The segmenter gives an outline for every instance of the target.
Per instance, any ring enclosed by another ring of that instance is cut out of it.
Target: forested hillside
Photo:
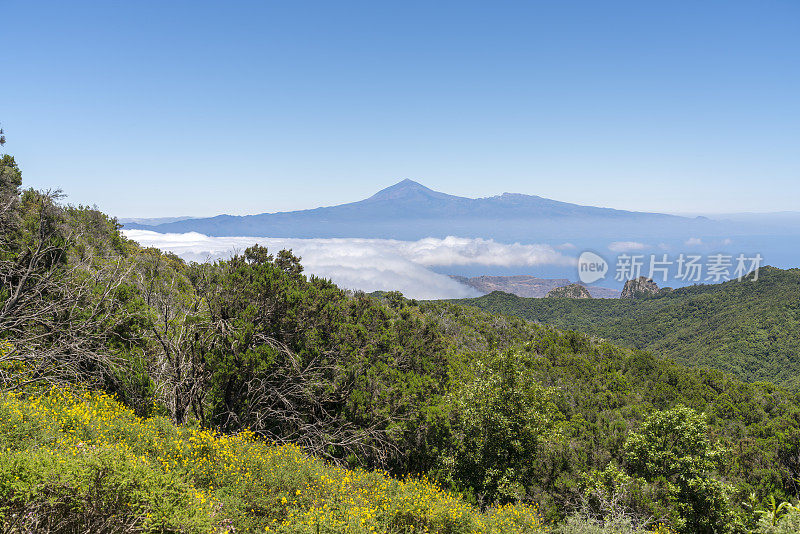
[[[456,301],[495,313],[515,315],[529,320],[592,334],[626,346],[649,350],[661,356],[669,357],[693,366],[705,366],[726,371],[746,381],[768,381],[796,390],[800,387],[800,269],[783,270],[771,267],[761,268],[757,282],[751,279],[735,280],[719,284],[690,286],[645,298],[612,300],[583,300],[520,298],[509,294],[497,292],[479,298]]]
[[[748,384],[720,371],[692,369],[646,352],[618,346],[597,338],[447,302],[415,302],[391,292],[376,297],[341,290],[329,281],[303,275],[302,262],[289,251],[271,252],[257,245],[224,261],[197,265],[123,239],[115,221],[92,209],[62,205],[57,195],[22,189],[20,168],[6,155],[0,169],[0,453],[0,523],[10,533],[44,529],[70,531],[103,530],[173,532],[489,532],[791,532],[800,515],[790,504],[800,495],[800,397],[773,384]]]

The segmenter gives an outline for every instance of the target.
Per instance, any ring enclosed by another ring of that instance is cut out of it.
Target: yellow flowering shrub
[[[103,504],[95,519],[115,513],[119,525],[127,525],[124,531],[325,533],[527,533],[547,531],[535,506],[521,504],[504,506],[481,513],[459,496],[446,491],[424,478],[395,479],[383,473],[335,468],[308,456],[294,445],[269,445],[248,432],[225,436],[201,428],[178,428],[162,417],[143,419],[108,395],[95,392],[78,392],[67,389],[54,389],[38,395],[7,394],[0,397],[0,504],[0,522],[7,523],[11,514],[32,509],[30,503],[54,502],[67,503],[65,508],[51,508],[50,515],[67,514],[66,509],[89,509],[92,502]],[[80,522],[82,529],[97,530]]]

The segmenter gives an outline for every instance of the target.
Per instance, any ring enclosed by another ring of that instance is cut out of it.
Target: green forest
[[[125,239],[116,221],[93,208],[66,204],[60,192],[25,189],[17,162],[6,154],[0,162],[0,521],[4,532],[80,532],[489,533],[545,532],[562,533],[787,533],[800,531],[800,399],[796,386],[799,271],[766,270],[759,281],[687,288],[639,302],[519,298],[498,294],[463,303],[412,301],[395,292],[373,295],[343,290],[327,280],[303,274],[302,260],[289,252],[255,246],[220,262],[197,264]]]
[[[500,292],[458,302],[479,307],[492,313],[514,315],[529,320],[587,333],[633,348],[644,349],[689,365],[721,369],[747,382],[768,381],[796,391],[800,386],[800,268],[784,270],[772,267],[761,267],[754,282],[752,274],[742,279],[716,284],[695,285],[630,299],[547,299],[523,298]]]

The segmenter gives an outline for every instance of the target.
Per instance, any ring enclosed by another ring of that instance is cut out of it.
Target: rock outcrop
[[[565,286],[555,288],[548,292],[546,298],[561,298],[584,299],[593,298],[587,288],[579,284],[570,284]]]
[[[628,280],[625,284],[621,294],[620,298],[625,298],[632,299],[650,296],[659,293],[659,289],[656,283],[651,279],[644,276],[641,276],[635,279]]]

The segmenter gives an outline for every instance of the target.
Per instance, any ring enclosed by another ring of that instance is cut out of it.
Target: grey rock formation
[[[547,298],[561,298],[584,299],[593,298],[587,288],[579,284],[569,284],[569,285],[556,288],[552,290],[547,294]]]
[[[657,284],[651,279],[644,276],[641,276],[636,279],[628,280],[625,284],[621,294],[620,298],[626,298],[631,299],[644,297],[657,294],[659,291]]]

